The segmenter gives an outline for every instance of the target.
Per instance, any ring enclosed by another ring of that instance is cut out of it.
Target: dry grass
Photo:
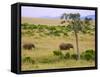
[[[23,64],[22,69],[23,70],[38,70],[49,69],[53,69],[66,68],[72,68],[85,67],[94,67],[94,62],[93,61],[91,62],[84,61],[82,60],[78,61],[74,60],[63,60],[63,61],[51,63],[44,63],[32,64],[34,65],[30,64]]]
[[[59,50],[59,46],[62,42],[66,43],[70,43],[73,44],[74,48],[74,51],[73,49],[65,51],[64,52],[76,53],[76,45],[75,38],[74,34],[68,34],[70,35],[65,37],[61,36],[44,36],[42,37],[37,34],[39,33],[34,33],[36,34],[32,36],[28,36],[22,35],[22,46],[25,43],[31,43],[35,44],[35,46],[36,48],[31,49],[33,50],[26,50],[22,48],[22,55],[21,53],[22,58],[23,60],[23,58],[28,56],[35,60],[36,62],[35,64],[27,63],[23,63],[22,61],[22,67],[21,65],[22,69],[20,70],[37,70],[46,69],[61,68],[68,68],[83,67],[90,67],[95,65],[95,62],[94,61],[90,61],[80,60],[79,61],[73,60],[64,60],[56,61],[59,59],[53,55],[53,51],[55,50]],[[95,39],[94,35],[84,34],[80,33],[78,34],[79,40],[79,49],[80,53],[81,53],[88,49],[92,49],[95,50]],[[42,24],[51,25],[61,25],[60,22],[62,20],[56,20],[44,19],[28,18],[30,19],[26,18],[22,18],[22,23],[38,24],[38,23]],[[54,62],[48,63],[44,63],[38,62],[45,59],[50,59],[54,60]],[[23,30],[22,31],[23,33]]]
[[[30,42],[35,44],[36,46],[36,48],[31,50],[26,50],[22,49],[22,58],[26,56],[29,56],[33,59],[38,61],[40,59],[44,59],[50,57],[48,58],[53,57],[53,51],[55,50],[59,50],[59,44],[63,42],[70,43],[72,43],[74,46],[74,52],[72,49],[68,51],[65,52],[76,53],[76,48],[75,37],[73,36],[65,37],[67,38],[61,37],[54,37],[56,36],[52,37],[54,36],[50,37],[51,36],[43,37],[39,37],[39,36],[36,38],[33,36],[30,37],[24,36],[22,38],[22,44],[26,42]],[[68,61],[63,61],[51,63],[47,64],[49,63],[38,63],[31,65],[33,64],[26,64],[22,63],[22,70],[31,70],[35,69],[33,70],[42,69],[57,68],[63,68],[61,67],[66,68],[81,67],[87,67],[94,66],[94,62],[83,61],[67,60]],[[80,37],[79,41],[80,53],[83,52],[88,49],[94,49],[95,45],[94,41],[94,37],[89,35],[81,35],[81,37],[79,36]]]
[[[22,21],[21,19],[22,23],[24,23],[37,24],[45,25],[43,24],[48,25],[56,25],[54,26],[59,25],[64,25],[69,24],[67,22],[63,24],[61,24],[61,21],[63,20],[59,19],[52,19],[40,18],[32,18],[22,17]]]

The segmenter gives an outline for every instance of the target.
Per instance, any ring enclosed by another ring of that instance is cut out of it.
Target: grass
[[[61,60],[63,61],[59,61],[50,63],[42,63],[32,64],[34,65],[28,64],[29,65],[25,64],[23,65],[22,68],[24,70],[37,70],[48,69],[52,69],[65,68],[71,68],[84,67],[90,67],[94,66],[94,62],[92,61],[88,62],[90,61],[80,60],[79,61],[73,60]]]
[[[64,42],[65,43],[69,43],[73,44],[74,48],[75,49],[65,50],[61,51],[62,53],[66,55],[67,51],[68,52],[71,54],[76,53],[76,46],[75,37],[73,33],[72,32],[68,32],[68,36],[63,36],[61,32],[60,36],[45,35],[42,31],[40,36],[40,34],[41,33],[36,30],[28,29],[22,29],[22,33],[25,33],[23,34],[22,35],[22,45],[28,42],[34,43],[36,48],[34,48],[31,50],[26,50],[22,48],[21,57],[22,55],[22,60],[26,57],[30,57],[31,62],[33,59],[34,61],[34,63],[33,64],[28,62],[26,63],[22,61],[22,70],[36,70],[47,69],[62,68],[68,68],[83,67],[90,67],[95,65],[95,62],[94,61],[78,60],[79,61],[72,59],[61,59],[57,56],[54,56],[53,51],[58,50],[59,50],[59,45]],[[80,53],[82,53],[86,50],[88,49],[92,49],[95,50],[95,42],[94,42],[95,40],[94,35],[86,34],[84,34],[80,32],[78,35],[79,35],[79,49]],[[58,30],[59,30],[58,26],[57,29]],[[31,33],[33,34],[30,34]]]

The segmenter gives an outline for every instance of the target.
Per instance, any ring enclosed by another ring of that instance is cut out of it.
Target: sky
[[[91,15],[95,15],[95,11],[93,10],[87,10],[73,9],[68,9],[56,8],[52,8],[38,7],[32,7],[26,6],[22,6],[21,9],[21,15],[22,17],[26,17],[39,18],[52,17],[50,18],[55,17],[59,17],[64,13],[80,13],[81,17]]]

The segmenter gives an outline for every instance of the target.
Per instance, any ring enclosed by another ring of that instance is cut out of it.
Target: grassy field
[[[22,70],[37,70],[46,69],[63,68],[67,68],[84,67],[88,67],[95,66],[95,61],[93,60],[88,60],[90,61],[85,60],[81,60],[67,59],[63,59],[58,57],[60,56],[55,56],[53,53],[53,51],[58,50],[59,52],[60,48],[59,50],[59,45],[62,43],[71,43],[74,47],[74,49],[66,50],[64,50],[60,51],[64,54],[66,54],[68,52],[71,54],[75,54],[76,52],[76,45],[74,33],[71,31],[67,31],[67,34],[65,34],[66,32],[66,28],[64,31],[62,27],[63,32],[60,31],[60,35],[58,34],[55,35],[54,33],[48,34],[47,35],[48,31],[48,30],[50,26],[47,24],[45,25],[47,29],[40,30],[40,28],[38,28],[32,29],[28,27],[29,28],[22,28],[22,50],[21,54],[22,58]],[[90,34],[88,33],[84,34],[81,32],[80,31],[78,35],[79,39],[79,48],[80,54],[85,51],[89,49],[93,49],[95,52],[95,42],[94,31],[91,32],[94,34]],[[23,45],[27,43],[33,43],[35,46],[36,47],[31,49],[33,50],[27,50],[23,48]],[[25,62],[24,60],[27,56],[30,61],[29,62]],[[62,29],[58,27],[61,25],[58,25],[60,23],[55,24],[59,26],[57,26],[56,30]],[[25,23],[26,19],[24,19],[23,23]],[[51,25],[56,25],[52,23],[51,23]],[[48,20],[49,23],[52,21]],[[38,24],[40,22],[39,20]],[[44,22],[41,23],[44,24]],[[37,26],[37,23],[36,24]]]

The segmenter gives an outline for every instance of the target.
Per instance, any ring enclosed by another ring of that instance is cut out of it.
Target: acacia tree
[[[61,19],[65,18],[66,20],[70,20],[69,24],[70,24],[71,27],[70,27],[74,32],[76,40],[76,46],[78,58],[79,61],[80,57],[79,46],[78,34],[82,27],[81,25],[80,14],[79,13],[71,14],[73,13],[65,14],[66,13],[62,14]]]

